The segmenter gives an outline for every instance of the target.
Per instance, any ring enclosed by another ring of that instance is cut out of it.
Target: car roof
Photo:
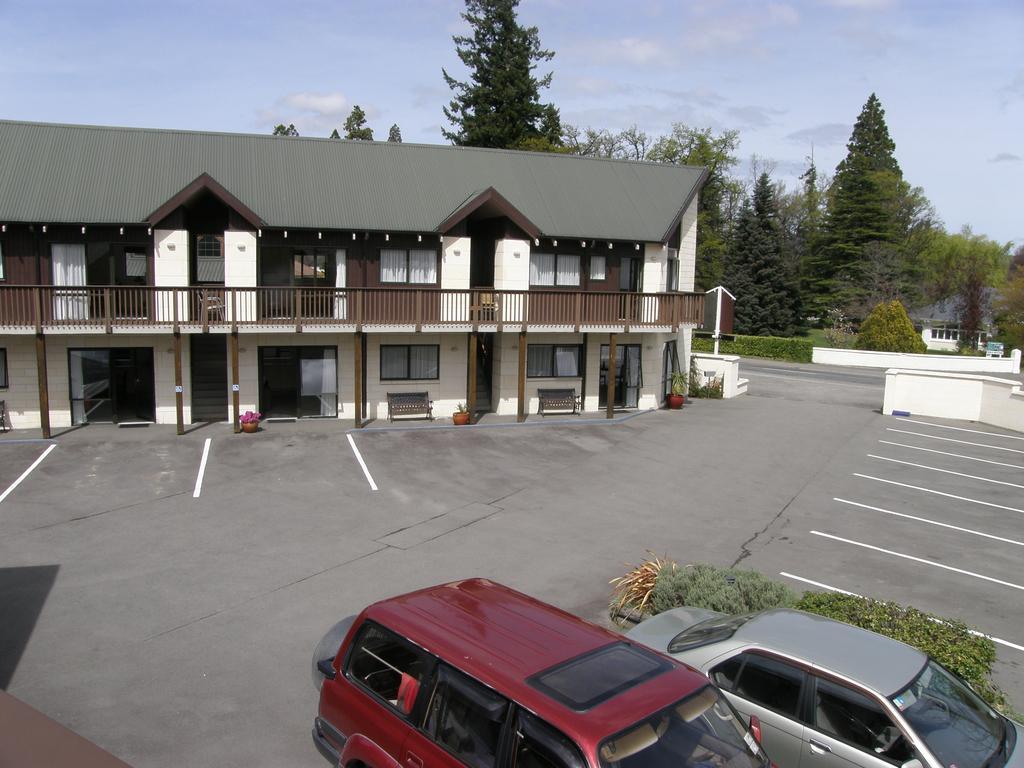
[[[737,629],[729,643],[753,644],[804,660],[816,666],[839,674],[887,696],[899,691],[917,675],[927,661],[927,656],[919,650],[897,640],[835,620],[791,609],[772,609],[754,615]]]
[[[648,715],[709,684],[706,677],[689,666],[672,659],[667,671],[632,687],[581,713],[559,702],[527,682],[530,677],[569,660],[617,642],[647,649],[618,634],[495,582],[484,579],[469,579],[435,586],[375,603],[367,608],[363,615],[398,633],[561,729],[584,747],[593,748],[602,739],[624,729]]]

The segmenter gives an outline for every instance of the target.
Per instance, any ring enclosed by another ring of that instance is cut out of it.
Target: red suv
[[[486,580],[476,579],[437,586],[379,602],[335,626],[321,642],[312,662],[320,700],[312,736],[324,755],[343,768],[430,768],[441,766],[480,768],[680,768],[768,768],[768,760],[738,714],[706,677],[685,665],[514,590]]]

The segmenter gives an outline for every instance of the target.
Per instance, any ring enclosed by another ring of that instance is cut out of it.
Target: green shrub
[[[730,339],[720,339],[719,354],[738,355],[744,357],[757,357],[796,362],[811,362],[813,345],[811,340],[803,338],[795,338],[751,336],[738,335]],[[713,351],[714,343],[711,338],[694,336],[691,351],[709,353]]]
[[[835,593],[806,592],[794,607],[802,610],[845,622],[909,644],[928,654],[971,684],[984,699],[994,706],[1009,711],[1009,705],[1003,692],[988,679],[995,657],[995,645],[990,639],[972,634],[964,622],[934,616],[911,607],[854,596]]]
[[[689,372],[686,386],[688,397],[696,398],[722,399],[724,391],[724,376],[706,378],[698,365],[696,358],[691,355]]]
[[[927,346],[915,329],[904,307],[897,299],[887,303],[883,302],[875,307],[861,325],[860,332],[856,342],[856,349],[924,354],[927,350]]]
[[[720,568],[706,564],[696,564],[672,570],[663,569],[658,575],[650,601],[652,612],[657,613],[685,605],[705,608],[726,613],[742,613],[775,607],[794,605],[798,596],[782,583],[773,581],[755,571]]]

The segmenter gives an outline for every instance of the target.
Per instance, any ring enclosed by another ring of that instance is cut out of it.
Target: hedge
[[[736,614],[776,607],[794,605],[798,595],[779,582],[773,581],[756,571],[719,568],[708,564],[695,564],[683,568],[663,570],[658,575],[651,598],[651,610],[656,613],[684,605],[701,607],[725,613]]]
[[[720,354],[738,355],[744,357],[756,357],[797,362],[811,362],[813,345],[809,339],[779,337],[738,335],[729,339],[721,338],[719,348]],[[694,336],[692,343],[692,352],[713,352],[714,341],[707,337]]]

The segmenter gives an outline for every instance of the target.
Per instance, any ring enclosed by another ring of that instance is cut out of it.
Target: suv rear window
[[[528,678],[527,682],[535,688],[576,711],[586,711],[603,702],[670,669],[672,665],[669,661],[652,652],[627,643],[614,643],[569,660]]]

